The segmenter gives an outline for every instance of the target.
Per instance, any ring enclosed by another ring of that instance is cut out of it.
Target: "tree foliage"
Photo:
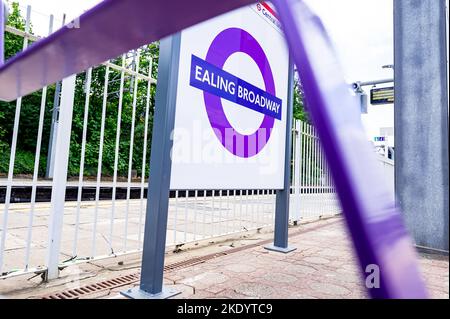
[[[294,119],[303,121],[304,122],[310,123],[310,120],[309,115],[306,109],[303,88],[299,79],[298,78],[294,80],[294,108],[293,115]]]
[[[17,174],[32,174],[34,167],[34,156],[36,143],[37,127],[37,120],[39,117],[39,108],[41,101],[41,93],[34,93],[23,98],[22,100],[16,157],[14,172]],[[10,148],[14,123],[16,108],[16,102],[7,103],[0,101],[0,174],[4,174],[8,172]],[[24,41],[22,37],[6,32],[5,35],[5,58],[8,59],[15,55],[23,49]],[[7,24],[19,30],[25,30],[25,19],[21,16],[18,3],[12,3],[10,14],[8,18]],[[48,88],[48,97],[54,96],[54,86]],[[42,158],[40,168],[41,173],[45,168],[45,158]],[[48,130],[44,130],[44,138],[49,135]],[[49,121],[46,117],[46,125]],[[48,103],[46,107],[51,107]]]
[[[141,173],[143,152],[147,99],[148,81],[138,80],[136,94],[134,92],[136,78],[125,74],[122,112],[119,156],[118,161],[118,176],[127,176],[128,172],[133,108],[133,100],[136,96],[135,127],[132,168],[139,174]],[[42,92],[37,92],[22,98],[14,174],[28,175],[33,173],[37,139],[38,126]],[[100,143],[100,138],[106,67],[103,65],[93,68],[87,131],[84,174],[90,176],[96,176],[97,172]],[[121,72],[110,68],[107,94],[106,115],[104,126],[104,136],[102,170],[103,175],[112,175],[114,171],[116,136]],[[76,85],[69,162],[69,176],[75,176],[79,174],[81,155],[83,126],[86,94],[86,74],[79,74],[76,80]],[[16,107],[16,102],[6,103],[0,101],[0,174],[4,175],[8,173],[10,149],[12,139]],[[39,172],[41,177],[45,174],[55,92],[55,84],[48,88],[46,100],[45,113]],[[156,78],[159,52],[159,43],[154,43],[142,48],[139,73],[144,74],[152,73],[153,78]],[[23,49],[23,38],[10,33],[6,33],[5,43],[6,59],[10,58]],[[25,30],[25,21],[21,14],[18,4],[13,2],[7,24],[19,30]],[[147,160],[149,157],[153,118],[153,110],[155,91],[156,86],[152,85],[150,90],[148,143]],[[137,63],[131,57],[127,57],[126,64]],[[121,65],[121,58],[111,62]],[[150,71],[150,61],[154,63]]]

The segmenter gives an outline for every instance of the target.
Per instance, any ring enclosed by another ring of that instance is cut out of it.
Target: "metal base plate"
[[[264,247],[265,249],[270,251],[279,252],[286,254],[294,251],[298,249],[294,247],[289,247],[285,248],[277,247],[273,245],[269,245]]]
[[[141,290],[139,286],[136,287],[122,292],[120,294],[130,299],[168,299],[177,295],[181,293],[173,288],[169,288],[163,287],[162,292],[158,294],[151,294]]]

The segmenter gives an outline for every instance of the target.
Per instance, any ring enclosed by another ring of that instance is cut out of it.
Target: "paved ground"
[[[198,266],[188,268],[166,275],[166,279],[179,285],[183,293],[179,298],[252,298],[296,299],[315,298],[365,298],[366,294],[355,266],[355,260],[348,238],[340,221],[327,222],[325,227],[307,232],[293,230],[294,235],[290,241],[291,245],[299,250],[287,255],[270,252],[261,247],[217,259]],[[420,261],[424,277],[433,298],[449,298],[449,267],[448,258],[426,255],[422,255]]]
[[[221,252],[226,255],[196,265],[165,272],[165,285],[173,286],[182,293],[175,298],[268,298],[272,299],[323,298],[367,298],[359,276],[351,246],[341,218],[334,218],[290,228],[290,244],[299,249],[287,255],[267,251],[261,245],[245,250],[247,245],[266,241],[272,237],[271,233],[260,233],[250,236],[238,238],[175,254],[169,253],[166,259],[168,265],[183,261],[188,261],[195,257]],[[60,280],[46,284],[41,283],[37,278],[0,281],[0,293],[10,298],[35,298],[47,294],[136,273],[140,267],[140,257],[135,255],[102,262],[97,262],[81,265],[75,269],[65,269]],[[449,298],[449,256],[430,255],[420,254],[420,263],[423,275],[432,298]],[[89,298],[120,298],[119,293],[132,286],[126,286],[90,295]],[[232,252],[238,247],[243,248],[238,252]]]

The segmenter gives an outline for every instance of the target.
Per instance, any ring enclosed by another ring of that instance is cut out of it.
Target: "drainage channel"
[[[78,288],[69,289],[64,291],[46,295],[39,299],[78,299],[85,298],[90,295],[138,283],[140,279],[140,272],[128,275],[100,282],[83,286]],[[215,253],[182,261],[167,265],[163,268],[165,272],[171,272],[180,269],[186,268],[207,262],[207,261],[243,251],[266,245],[272,243],[273,239],[270,239],[247,245],[241,247],[233,248],[225,252]],[[306,230],[293,233],[288,236],[292,237],[307,233],[338,222],[338,221],[337,221],[323,225],[319,225]]]

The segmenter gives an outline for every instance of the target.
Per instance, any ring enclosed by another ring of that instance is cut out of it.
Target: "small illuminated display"
[[[386,138],[384,137],[374,137],[374,141],[377,142],[385,142],[386,140]]]
[[[393,104],[394,102],[394,87],[388,87],[386,88],[372,89],[371,92],[371,103],[372,105],[376,105]]]

